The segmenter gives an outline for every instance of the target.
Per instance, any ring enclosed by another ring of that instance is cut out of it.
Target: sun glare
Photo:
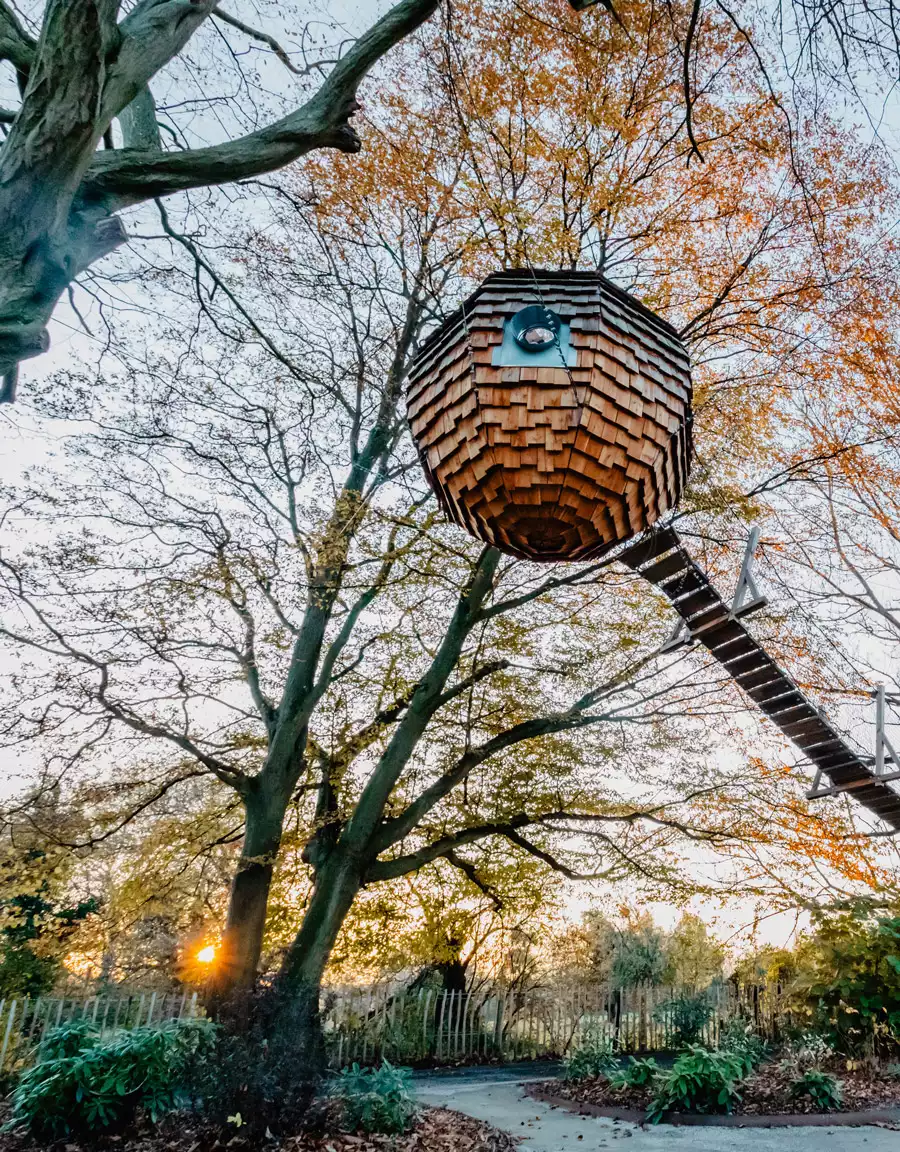
[[[215,959],[216,951],[215,947],[212,945],[208,945],[199,951],[196,958],[198,962],[205,964],[211,963]]]

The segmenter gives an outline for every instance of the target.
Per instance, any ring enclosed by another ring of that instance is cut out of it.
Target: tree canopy
[[[684,134],[683,46],[675,33],[692,14],[640,2],[586,18],[544,0],[529,7],[468,3],[396,49],[365,110],[358,157],[316,157],[253,187],[260,215],[159,205],[132,292],[139,315],[110,317],[108,339],[96,362],[75,365],[34,390],[37,415],[65,432],[60,455],[13,486],[4,520],[2,636],[17,670],[4,706],[4,741],[47,786],[70,788],[84,820],[60,839],[77,852],[142,850],[163,886],[190,877],[192,894],[234,869],[217,976],[222,989],[253,983],[264,949],[289,983],[316,991],[354,905],[431,866],[502,904],[507,858],[563,877],[636,883],[648,892],[744,894],[782,906],[892,886],[891,853],[854,820],[847,800],[814,812],[803,798],[804,770],[746,731],[744,705],[718,669],[694,653],[661,654],[670,625],[664,605],[612,561],[542,569],[478,547],[440,519],[405,431],[402,386],[418,341],[486,271],[497,266],[597,267],[662,313],[688,342],[695,366],[697,469],[680,523],[714,573],[733,580],[750,517],[782,523],[785,485],[828,463],[843,474],[859,459],[859,421],[891,429],[883,376],[892,363],[897,314],[897,248],[887,228],[896,186],[885,152],[816,109],[798,138],[746,38],[724,10],[710,9],[693,31],[692,139]],[[784,610],[762,624],[768,642],[808,686],[830,650],[799,610]],[[836,407],[855,421],[825,420]]]

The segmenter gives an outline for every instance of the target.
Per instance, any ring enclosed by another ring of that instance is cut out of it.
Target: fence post
[[[10,1039],[14,1019],[16,1012],[17,1002],[14,998],[10,1003],[9,1015],[2,1045],[2,1049],[0,1049],[0,1073],[2,1073],[5,1067],[5,1060]]]

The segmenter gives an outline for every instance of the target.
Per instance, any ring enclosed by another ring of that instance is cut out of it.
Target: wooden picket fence
[[[607,1040],[621,1053],[671,1050],[675,1042],[674,1002],[693,990],[650,986],[618,990],[603,985],[565,990],[541,988],[526,991],[488,987],[464,993],[422,989],[415,992],[384,985],[327,989],[322,994],[322,1014],[329,1060],[334,1068],[378,1062],[384,1057],[397,1064],[448,1064],[561,1058],[588,1041]],[[0,1077],[28,1064],[46,1029],[77,1019],[90,1019],[105,1036],[122,1029],[159,1025],[204,1013],[197,993],[111,992],[91,996],[0,999]],[[714,1047],[724,1024],[737,1016],[769,1040],[777,1037],[787,1018],[778,988],[735,989],[732,985],[715,985],[705,991],[712,1011],[700,1041]]]
[[[65,997],[9,998],[0,1000],[0,1077],[30,1062],[44,1031],[78,1019],[89,1019],[104,1036],[119,1030],[164,1023],[197,1015],[200,1011],[197,992],[163,994],[155,992],[113,993],[90,996]]]
[[[588,1041],[607,1040],[619,1053],[640,1053],[671,1050],[677,1042],[676,1000],[696,994],[692,989],[646,986],[620,990],[602,985],[568,990],[536,989],[525,992],[489,988],[466,992],[423,990],[413,994],[388,987],[334,989],[323,998],[323,1015],[331,1063],[337,1067],[375,1062],[384,1057],[395,1063],[452,1063],[560,1058]],[[724,1024],[737,1017],[767,1039],[775,1039],[786,1021],[779,988],[740,988],[720,983],[704,991],[712,1010],[698,1040],[715,1047]]]

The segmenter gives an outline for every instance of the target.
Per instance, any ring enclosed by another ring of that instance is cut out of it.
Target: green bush
[[[677,1111],[706,1113],[731,1112],[735,1104],[740,1101],[739,1085],[743,1077],[743,1065],[735,1055],[722,1051],[710,1051],[699,1046],[692,1046],[676,1060],[672,1069],[660,1077],[658,1089],[646,1116],[651,1123],[658,1123],[664,1112]]]
[[[352,1130],[367,1133],[398,1134],[405,1131],[415,1111],[415,1104],[408,1070],[394,1067],[386,1059],[377,1069],[361,1069],[358,1064],[342,1071],[338,1080],[336,1093],[343,1104],[345,1122]]]
[[[885,915],[862,903],[857,908],[838,914],[821,914],[815,918],[815,933],[808,941],[803,954],[804,962],[795,994],[801,997],[818,1031],[826,1034],[832,1047],[842,1055],[855,1058],[895,1059],[900,1048],[900,915]]]
[[[644,1059],[629,1057],[629,1063],[611,1078],[612,1086],[618,1088],[634,1088],[645,1087],[654,1083],[661,1073],[660,1067],[653,1057]]]
[[[684,995],[658,1005],[653,1011],[653,1019],[667,1027],[669,1039],[676,1047],[687,1047],[700,1041],[704,1030],[712,1019],[713,1009],[706,992],[693,995]]]
[[[319,997],[307,998],[286,987],[261,985],[253,989],[239,991],[216,1002],[217,1039],[212,1051],[189,1063],[186,1078],[187,1091],[213,1126],[224,1129],[239,1123],[242,1138],[262,1143],[267,1129],[277,1136],[296,1133],[308,1119],[310,1107],[326,1066],[324,1052],[314,1029]]]
[[[597,1035],[588,1035],[577,1048],[568,1053],[563,1063],[563,1079],[572,1082],[602,1076],[611,1077],[619,1070],[620,1064],[614,1052],[612,1043],[609,1038]]]
[[[832,1075],[818,1068],[809,1068],[791,1084],[790,1093],[793,1098],[807,1097],[812,1100],[818,1111],[825,1112],[839,1109],[842,1103],[842,1084]]]
[[[720,1050],[735,1056],[741,1063],[743,1076],[748,1076],[768,1055],[768,1045],[754,1031],[752,1026],[739,1020],[731,1020],[721,1031],[719,1043]]]
[[[8,1127],[27,1127],[36,1138],[54,1139],[74,1133],[92,1134],[103,1130],[120,1129],[132,1120],[138,1107],[145,1108],[153,1120],[175,1106],[187,1063],[214,1044],[215,1028],[205,1020],[182,1021],[162,1027],[146,1027],[116,1033],[104,1040],[90,1022],[78,1020],[47,1032],[39,1047],[36,1063],[22,1074],[12,1096],[12,1112]]]

